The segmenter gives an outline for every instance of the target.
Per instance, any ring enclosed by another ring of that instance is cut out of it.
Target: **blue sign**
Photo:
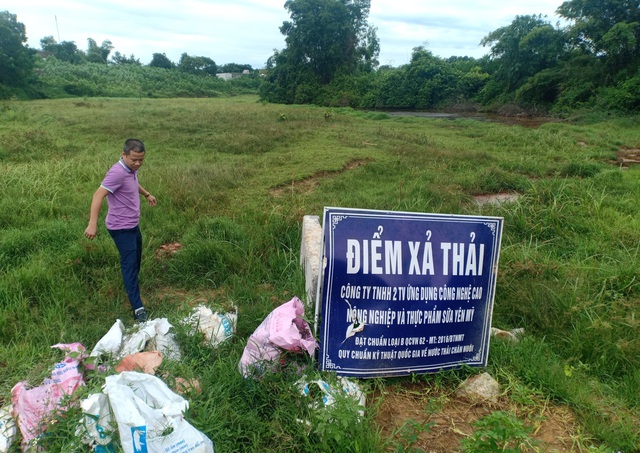
[[[321,320],[319,364],[321,370],[334,371],[339,375],[361,377],[396,376],[434,371],[466,365],[486,367],[503,219],[495,217],[452,215],[378,211],[340,208],[325,208],[323,226],[325,265],[321,291]]]

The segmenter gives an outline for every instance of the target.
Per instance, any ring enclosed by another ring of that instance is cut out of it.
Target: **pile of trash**
[[[82,415],[75,432],[77,438],[97,453],[114,452],[117,441],[125,453],[175,453],[187,451],[198,453],[214,453],[213,441],[183,418],[190,402],[170,389],[155,373],[163,360],[180,361],[181,353],[171,325],[166,318],[148,320],[128,332],[119,318],[88,354],[81,343],[57,344],[51,347],[65,352],[65,358],[53,367],[51,375],[40,386],[31,387],[24,381],[13,386],[11,404],[0,408],[0,453],[6,453],[20,435],[22,452],[39,450],[38,443],[46,434],[46,429],[59,414],[67,411],[71,395],[85,383],[82,370],[92,370],[95,376],[105,376],[101,393],[91,394],[80,402]],[[245,378],[259,379],[263,373],[275,371],[283,352],[314,355],[317,344],[304,317],[304,304],[295,297],[271,312],[249,338],[237,368]],[[237,323],[237,310],[223,313],[200,304],[181,322],[193,333],[198,332],[203,335],[205,344],[215,348],[235,335]],[[364,396],[355,382],[342,379],[335,387],[318,378],[302,378],[297,384],[302,395],[309,396],[309,384],[318,386],[323,392],[323,406],[328,408],[335,400],[335,395],[344,393],[364,409]],[[182,383],[185,387],[198,388],[198,383]],[[309,408],[318,409],[319,403],[310,403]]]
[[[0,453],[7,452],[17,438],[19,429],[22,438],[20,446],[22,451],[38,450],[38,442],[58,414],[66,411],[69,398],[78,388],[85,385],[82,368],[106,375],[102,393],[91,394],[80,403],[83,417],[76,430],[76,436],[98,453],[114,451],[114,443],[119,439],[122,449],[126,453],[150,452],[167,453],[189,451],[203,453],[214,453],[213,442],[186,421],[182,413],[189,407],[189,402],[173,391],[159,378],[154,375],[163,360],[180,361],[181,353],[170,324],[166,318],[148,320],[128,334],[122,321],[118,319],[109,330],[96,344],[89,354],[81,343],[57,344],[51,347],[64,351],[66,357],[54,366],[51,375],[39,386],[30,388],[26,382],[19,382],[12,389],[11,404],[0,409]],[[182,322],[203,335],[208,345],[215,346],[232,337],[236,329],[237,313],[215,313],[205,306],[198,306]]]

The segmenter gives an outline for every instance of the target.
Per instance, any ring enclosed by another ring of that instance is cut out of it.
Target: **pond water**
[[[525,127],[529,127],[536,128],[543,124],[550,122],[559,122],[556,118],[540,117],[528,117],[506,116],[491,113],[469,112],[454,112],[456,113],[443,112],[398,110],[396,111],[379,111],[393,117],[409,116],[430,118],[449,119],[458,119],[462,118],[480,121],[498,122],[503,124],[518,125]]]

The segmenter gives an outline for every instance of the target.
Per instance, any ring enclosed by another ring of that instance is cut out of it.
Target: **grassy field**
[[[397,118],[349,110],[263,104],[250,96],[222,99],[76,99],[0,103],[0,407],[10,403],[11,387],[24,379],[37,386],[61,357],[50,345],[80,342],[90,349],[118,318],[133,325],[122,283],[116,250],[103,225],[104,207],[98,237],[92,243],[84,239],[91,197],[108,168],[118,159],[124,139],[134,136],[146,142],[147,154],[139,181],[159,199],[156,207],[143,206],[141,223],[145,247],[141,276],[142,293],[152,317],[165,317],[176,326],[184,359],[179,363],[164,362],[162,370],[173,376],[198,379],[203,392],[191,394],[187,418],[214,441],[217,452],[340,451],[351,452],[416,451],[416,436],[431,427],[409,425],[389,436],[374,422],[385,395],[403,385],[438,389],[446,394],[478,369],[361,382],[371,403],[361,424],[347,406],[336,417],[349,423],[331,423],[325,414],[310,414],[293,385],[298,376],[285,370],[249,384],[236,369],[248,337],[272,309],[305,291],[299,260],[302,215],[321,215],[324,206],[497,216],[505,217],[493,321],[501,329],[524,328],[527,335],[517,344],[492,341],[488,370],[503,386],[506,397],[532,405],[561,404],[570,408],[578,424],[572,450],[640,452],[640,313],[640,177],[640,167],[623,167],[617,154],[640,148],[639,118],[585,119],[530,128],[471,120]],[[205,347],[177,324],[193,306],[204,301],[214,307],[235,303],[239,308],[237,336],[217,349]],[[86,451],[74,435],[76,421],[69,415],[48,430],[46,451]],[[499,206],[477,204],[474,195],[519,192],[518,201]],[[158,258],[157,249],[172,242],[182,244],[178,254]],[[101,380],[95,376],[78,395],[100,388]],[[312,430],[295,420],[312,418]]]

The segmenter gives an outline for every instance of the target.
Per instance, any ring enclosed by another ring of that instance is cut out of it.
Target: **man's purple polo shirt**
[[[107,196],[108,210],[105,222],[107,229],[114,230],[128,229],[136,227],[139,223],[140,211],[140,203],[139,188],[137,172],[132,170],[127,167],[121,158],[120,161],[114,164],[107,173],[100,186],[110,192]]]

